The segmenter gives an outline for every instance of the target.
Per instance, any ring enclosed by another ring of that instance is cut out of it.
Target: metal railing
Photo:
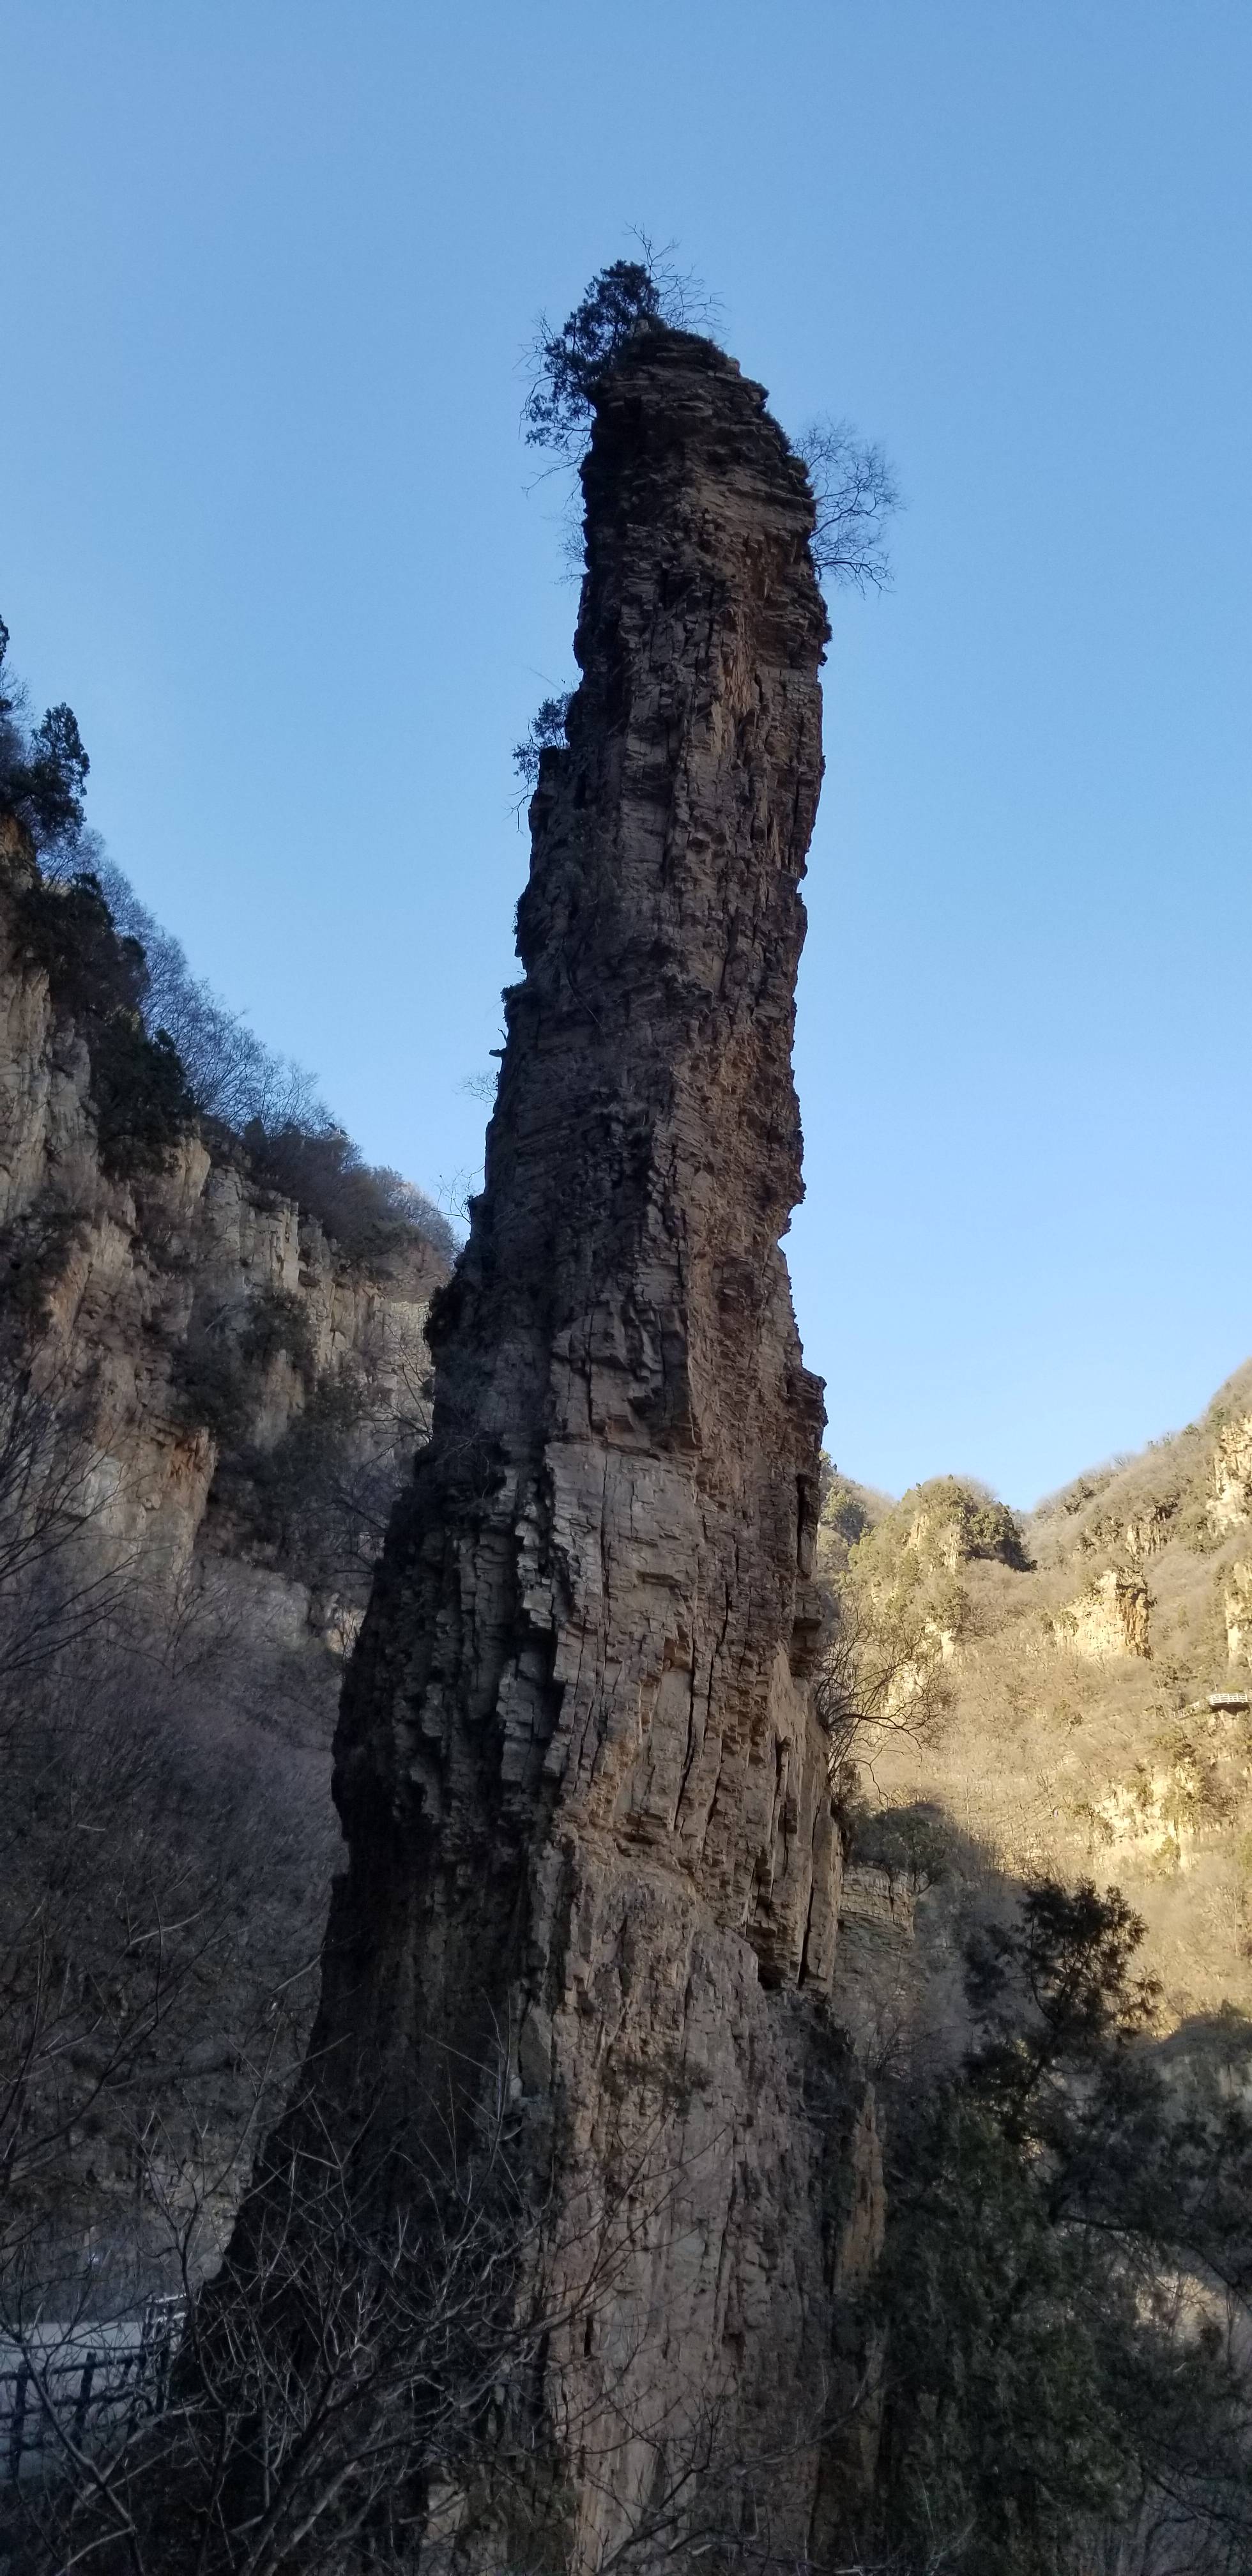
[[[181,2298],[150,2298],[139,2314],[109,2323],[80,2321],[73,2325],[39,2325],[20,2338],[0,2338],[0,2479],[11,2484],[54,2463],[66,2440],[79,2450],[120,2429],[131,2430],[143,2415],[159,2413],[165,2405],[171,2360],[186,2309]]]

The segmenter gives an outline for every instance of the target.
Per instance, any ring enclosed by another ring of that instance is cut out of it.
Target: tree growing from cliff
[[[582,298],[558,330],[542,316],[531,350],[532,378],[522,410],[526,444],[549,450],[561,464],[577,464],[587,444],[597,382],[613,368],[630,345],[658,328],[707,331],[715,313],[713,300],[694,277],[675,268],[671,250],[659,252],[640,234],[640,258],[613,262],[593,276]],[[849,420],[820,417],[792,445],[807,467],[817,511],[811,549],[817,574],[832,586],[853,588],[860,594],[891,585],[886,531],[902,502],[896,475],[880,442],[864,439]],[[538,753],[548,741],[538,730],[559,701],[545,699],[525,741],[514,749],[514,763],[527,786],[537,780]]]
[[[1021,1530],[1013,1514],[992,1496],[952,1478],[929,1480],[873,1521],[857,1490],[835,1477],[823,1508],[819,1564],[827,1600],[827,1627],[818,1676],[818,1705],[835,1769],[843,1768],[850,1791],[852,1759],[872,1758],[892,1734],[931,1741],[951,1714],[954,1698],[948,1662],[954,1646],[972,1627],[975,1609],[962,1576],[969,1560],[993,1559],[1020,1570],[1025,1562]]]
[[[696,329],[706,327],[715,314],[712,299],[694,276],[675,267],[671,248],[658,251],[645,234],[638,234],[640,257],[614,261],[594,275],[581,299],[558,330],[541,316],[531,353],[534,374],[522,409],[526,444],[550,450],[564,463],[576,463],[585,446],[592,414],[594,386],[633,341],[655,328]]]
[[[182,945],[139,898],[125,873],[108,855],[95,833],[82,834],[72,864],[88,864],[121,938],[142,952],[144,977],[138,1001],[150,1036],[163,1029],[176,1047],[197,1110],[240,1133],[252,1120],[259,1120],[267,1133],[289,1124],[316,1131],[333,1123],[318,1097],[314,1077],[297,1063],[272,1049],[193,972]],[[44,877],[66,879],[71,866],[44,860]]]
[[[812,552],[817,573],[833,585],[853,588],[860,594],[890,586],[891,570],[886,534],[889,522],[903,504],[895,474],[880,442],[864,440],[849,421],[821,418],[792,443],[807,468],[816,507]]]
[[[103,1168],[113,1177],[160,1171],[192,1121],[195,1105],[178,1052],[165,1029],[149,1033],[140,1008],[146,980],[144,953],[136,940],[120,938],[96,877],[80,869],[63,885],[38,872],[18,892],[13,907],[15,931],[26,960],[44,970],[56,1008],[70,1015],[88,1047],[99,1153]]]
[[[90,764],[73,710],[64,702],[48,709],[36,728],[25,722],[26,695],[6,666],[10,630],[0,618],[0,807],[17,816],[40,849],[76,835],[83,822],[83,793]]]
[[[513,749],[512,763],[525,791],[533,792],[538,783],[541,753],[548,748],[564,748],[566,741],[566,725],[572,690],[544,698],[532,719],[526,735]]]
[[[0,619],[0,812],[18,821],[37,854],[38,869],[15,889],[16,925],[25,956],[47,973],[54,999],[88,1041],[101,1163],[116,1178],[160,1171],[197,1116],[214,1120],[250,1142],[256,1176],[290,1192],[350,1254],[368,1260],[427,1244],[439,1262],[452,1262],[459,1247],[449,1222],[424,1192],[388,1167],[369,1167],[318,1096],[314,1079],[302,1066],[268,1046],[193,973],[181,944],[152,914],[94,832],[84,828],[83,792],[90,764],[71,708],[60,704],[31,728],[25,691],[8,666],[8,629]]]

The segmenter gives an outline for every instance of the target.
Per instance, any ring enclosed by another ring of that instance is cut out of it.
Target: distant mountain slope
[[[980,1546],[973,1524],[986,1499],[954,1480],[937,1480],[888,1507],[866,1496],[865,1530],[848,1550],[843,1533],[857,1490],[839,1479],[827,1506],[827,1564],[837,1579],[843,1558],[882,1616],[908,1600],[921,1624],[920,1664],[947,1705],[911,1733],[906,1691],[887,1725],[861,1735],[862,1857],[882,1839],[884,1815],[924,1806],[960,1848],[963,1874],[1086,1877],[1121,1886],[1148,1924],[1151,1964],[1164,1982],[1169,2016],[1178,2021],[1230,2005],[1252,2009],[1252,1361],[1222,1387],[1201,1420],[1135,1456],[1084,1473],[1019,1524],[1020,1550]]]

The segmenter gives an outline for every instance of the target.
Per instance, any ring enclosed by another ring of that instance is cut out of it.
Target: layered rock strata
[[[821,778],[819,665],[828,628],[808,549],[813,513],[805,475],[752,383],[705,340],[655,331],[601,384],[585,481],[587,555],[567,749],[545,752],[531,812],[532,867],[516,925],[524,979],[505,994],[508,1038],[469,1244],[433,1311],[434,1433],[392,1529],[344,1695],[336,1787],[350,1855],[331,1919],[315,2064],[383,2092],[418,2127],[504,2049],[523,2131],[555,2175],[550,2259],[575,2274],[589,2238],[570,2215],[634,2194],[629,2253],[571,2349],[553,2353],[547,2393],[575,2529],[574,2564],[599,2564],[685,2457],[761,2464],[776,2538],[799,2553],[812,2545],[831,2456],[819,2438],[840,2384],[840,2305],[877,2187],[871,2117],[852,2108],[830,2003],[841,1855],[810,1675],[821,1623],[812,1580],[823,1394],[803,1365],[780,1240],[801,1192],[799,1123],[790,1062],[804,864]]]

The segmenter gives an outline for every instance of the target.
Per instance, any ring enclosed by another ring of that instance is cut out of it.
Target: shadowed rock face
[[[706,341],[658,331],[603,383],[584,477],[588,546],[567,750],[543,755],[500,1084],[469,1244],[433,1314],[434,1434],[393,1528],[344,1698],[336,1782],[351,1858],[332,1921],[319,2047],[355,2051],[411,2113],[504,2041],[520,2115],[547,2144],[567,2207],[631,2162],[664,2179],[665,2222],[651,2221],[559,2400],[568,2421],[598,2403],[692,2439],[716,2397],[718,2450],[796,2440],[824,2396],[848,2244],[840,2045],[829,2016],[839,1865],[823,1740],[806,1686],[819,1620],[809,1575],[817,1509],[822,1386],[803,1366],[779,1238],[801,1193],[799,1121],[790,1065],[804,864],[821,777],[819,663],[828,629],[807,546],[813,516],[805,476],[753,386]],[[586,2562],[616,2529],[647,2469],[648,2444],[626,2442],[612,2481],[571,2479]],[[807,2541],[820,2470],[807,2454],[787,2467],[787,2529]],[[861,2235],[874,2148],[860,2120]]]

